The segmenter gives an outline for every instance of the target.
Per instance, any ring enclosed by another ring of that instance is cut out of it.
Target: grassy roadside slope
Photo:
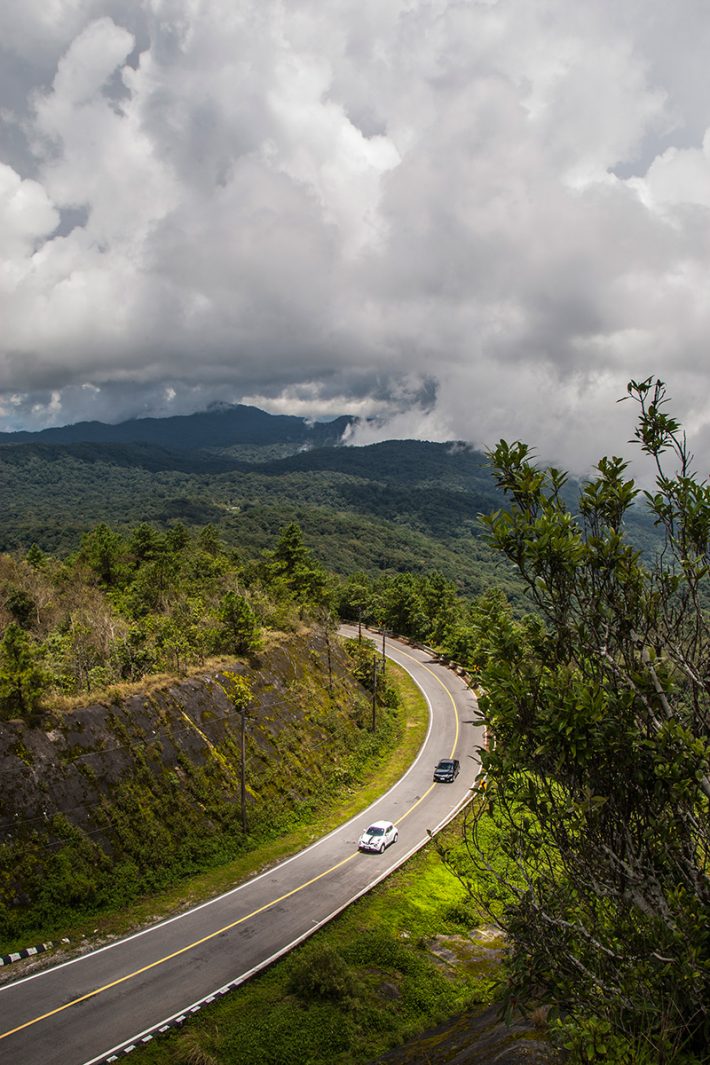
[[[139,1065],[361,1065],[459,1012],[491,1003],[497,996],[502,942],[489,927],[479,927],[480,919],[461,885],[443,864],[436,850],[428,845],[388,879],[284,959],[190,1020],[186,1027],[154,1041],[130,1055]],[[443,833],[448,847],[460,845],[460,825],[458,820]]]
[[[134,1051],[131,1056],[140,1065],[362,1065],[462,1011],[487,1007],[499,997],[503,941],[477,912],[464,887],[444,865],[436,849],[430,845],[291,954],[191,1019],[189,1024]],[[417,750],[426,713],[420,694],[407,674],[397,669],[398,684],[407,710],[407,728],[401,749],[395,751],[374,787],[370,783],[351,797],[368,801],[398,776]],[[303,844],[356,810],[350,800],[301,839]],[[440,835],[445,846],[453,855],[462,848],[461,815]]]

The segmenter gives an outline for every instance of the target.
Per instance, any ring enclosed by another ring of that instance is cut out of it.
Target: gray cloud
[[[195,410],[215,400],[240,400],[317,417],[349,412],[377,418],[355,440],[397,434],[491,444],[500,436],[529,438],[541,452],[583,470],[605,450],[623,451],[629,432],[629,406],[615,404],[630,376],[663,375],[707,462],[710,227],[710,100],[706,70],[710,32],[695,0],[563,3],[516,0],[335,0],[331,3],[223,0],[200,6],[181,0],[6,1],[0,20],[4,67],[0,83],[0,425],[4,429]]]

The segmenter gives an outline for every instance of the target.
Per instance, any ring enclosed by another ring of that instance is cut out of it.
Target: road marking
[[[0,1040],[8,1037],[41,1021],[56,1015],[74,1006],[90,999],[175,958],[236,927],[300,892],[354,859],[360,852],[353,852],[339,862],[314,877],[277,898],[271,900],[249,913],[195,941],[169,954],[115,980],[74,999],[54,1009],[36,1017],[12,1029],[0,1034]]]
[[[455,730],[455,734],[450,757],[452,759],[458,743],[459,737],[459,718],[457,708],[452,693],[437,674],[418,659],[406,652],[402,651],[398,648],[399,653],[414,662],[431,675],[444,690],[448,696],[454,710]],[[395,824],[399,824],[423,802],[435,787],[435,783],[433,781],[429,787],[423,794],[398,820]]]
[[[431,675],[444,690],[448,696],[454,710],[455,728],[455,736],[450,757],[453,758],[459,738],[459,720],[456,705],[452,693],[437,674],[418,659],[406,652],[400,650],[400,653],[405,657],[417,663],[423,669]]]
[[[195,941],[138,969],[49,1011],[0,1034],[0,1041],[45,1020],[57,1015],[72,1007],[97,996],[169,961],[225,933],[266,911],[314,884],[359,856],[359,850],[352,853],[337,863],[277,898],[273,899],[247,914]],[[435,673],[415,657],[400,650],[400,654],[414,662],[432,676],[448,695],[454,710],[455,726],[455,734],[451,758],[457,746],[459,735],[459,722],[457,708],[451,692]],[[426,799],[434,787],[433,781],[429,787],[395,823],[399,824]]]

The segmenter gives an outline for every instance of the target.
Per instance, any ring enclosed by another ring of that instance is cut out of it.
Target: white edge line
[[[140,937],[151,934],[172,923],[183,919],[203,909],[213,905],[251,886],[264,878],[276,873],[292,862],[306,854],[349,826],[355,821],[365,816],[367,812],[388,796],[414,769],[422,757],[433,727],[433,710],[430,700],[419,683],[412,677],[426,700],[429,712],[429,725],[425,736],[414,760],[404,774],[383,794],[348,820],[300,851],[260,874],[215,897],[163,921],[86,953],[0,986],[0,994],[23,983],[43,977],[60,969],[130,942]],[[390,653],[389,657],[396,659]],[[401,662],[397,662],[405,669]]]
[[[452,820],[473,798],[473,785],[451,811],[431,830],[392,865],[349,899],[338,906],[329,914],[288,944],[238,977],[146,1029],[81,1065],[102,1065],[112,1055],[126,1048],[143,1037],[160,1029],[169,1031],[173,1022],[191,1012],[196,1012],[205,1005],[212,1003],[217,996],[222,996],[235,989],[294,949],[314,934],[403,865],[410,857],[421,849]],[[429,708],[429,727],[422,749],[429,736],[433,722],[433,710],[428,695],[420,688]],[[421,747],[417,758],[410,768],[416,764],[421,754]]]
[[[84,1063],[82,1065],[98,1065],[107,1061],[110,1056],[127,1048],[161,1027],[170,1026],[172,1022],[192,1012],[196,1012],[216,996],[235,989],[294,949],[315,933],[398,869],[414,854],[424,847],[442,828],[446,826],[473,797],[473,787],[439,823],[433,830],[402,855],[394,865],[383,872],[376,878],[345,902],[338,906],[319,922],[273,954],[227,984],[203,997],[126,1040]]]

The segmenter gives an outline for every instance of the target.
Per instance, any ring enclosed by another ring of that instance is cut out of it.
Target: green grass
[[[134,1054],[137,1065],[190,1065],[360,1065],[462,1010],[491,1002],[496,997],[500,963],[489,939],[482,948],[470,934],[480,920],[464,888],[442,862],[435,848],[427,847],[383,883],[283,960],[202,1012],[183,1029],[160,1038]],[[449,847],[461,847],[460,818],[443,833]],[[446,960],[433,951],[439,945]]]
[[[365,808],[400,778],[414,758],[424,738],[428,722],[428,712],[425,699],[408,674],[393,663],[388,663],[389,678],[396,683],[401,701],[399,713],[403,726],[398,744],[380,760],[367,767],[367,775],[355,785],[345,786],[334,796],[332,791],[323,796],[322,803],[305,808],[300,821],[285,834],[261,841],[226,863],[214,866],[151,895],[138,898],[129,904],[101,910],[99,914],[83,913],[57,927],[41,929],[27,941],[2,943],[2,950],[15,950],[27,945],[29,941],[68,939],[72,943],[102,940],[119,936],[197,904],[225,891],[298,851]]]

